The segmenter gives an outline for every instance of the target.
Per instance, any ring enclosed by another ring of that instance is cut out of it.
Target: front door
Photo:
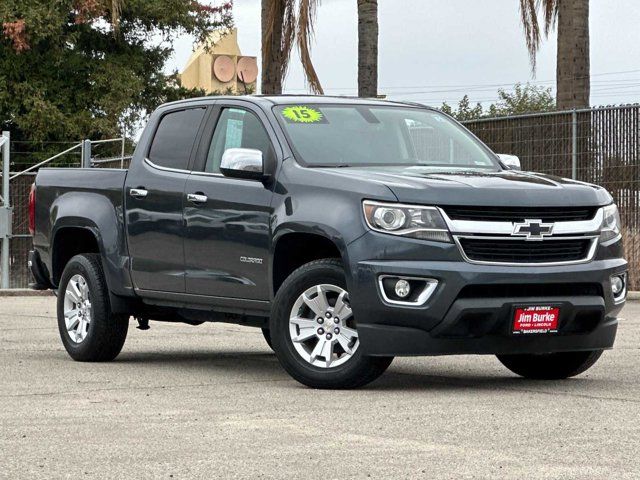
[[[191,154],[206,113],[206,108],[199,107],[167,112],[161,117],[149,149],[142,160],[134,164],[128,174],[125,187],[126,222],[128,246],[131,259],[131,271],[134,285],[137,289],[185,293],[184,265],[183,202],[185,184],[189,175]]]
[[[239,103],[218,106],[212,118],[212,123],[204,132],[195,168],[186,182],[184,217],[186,226],[185,251],[186,279],[186,291],[190,294],[262,300],[269,300],[268,257],[270,245],[270,225],[272,190],[261,181],[229,178],[222,175],[219,168],[223,152],[230,148],[251,148],[261,150],[265,161],[275,161],[275,152],[264,122],[262,113]]]

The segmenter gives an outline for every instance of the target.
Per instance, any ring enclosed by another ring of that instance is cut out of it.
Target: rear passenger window
[[[190,155],[195,142],[196,136],[206,110],[205,108],[193,108],[169,113],[163,116],[157,129],[148,156],[149,160],[156,165],[163,167],[184,170],[188,169]]]

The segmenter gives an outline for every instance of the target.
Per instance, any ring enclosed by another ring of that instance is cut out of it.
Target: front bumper
[[[616,303],[611,292],[610,276],[627,271],[627,262],[622,258],[605,258],[601,255],[589,263],[573,265],[533,267],[478,265],[450,258],[442,261],[417,260],[412,252],[408,260],[360,260],[351,263],[353,274],[349,288],[352,307],[357,321],[361,347],[365,354],[377,356],[544,353],[604,349],[613,347],[618,323],[617,316],[625,302]],[[398,275],[410,277],[426,277],[438,280],[438,287],[423,306],[392,305],[385,301],[378,286],[379,275]],[[515,306],[551,304],[560,308],[558,333],[513,335],[511,329]]]
[[[478,304],[464,306],[458,303],[454,307],[454,312],[444,321],[451,330],[427,331],[420,328],[381,324],[357,324],[362,347],[365,354],[375,356],[445,355],[450,354],[533,354],[574,351],[608,349],[612,347],[615,339],[618,322],[617,318],[604,315],[599,309],[596,298],[590,299],[586,297],[580,301],[568,299],[561,303],[561,319],[558,334],[535,334],[514,336],[510,332],[511,316],[503,313],[511,311],[510,305],[524,303],[519,299],[502,299],[498,302],[486,304],[479,308],[495,309],[488,318],[481,319],[474,325],[469,325],[466,320],[474,317],[466,315],[472,310],[477,310]],[[550,303],[548,298],[536,302],[535,298],[531,298],[529,303],[540,305]],[[590,319],[597,318],[597,323],[586,319]]]

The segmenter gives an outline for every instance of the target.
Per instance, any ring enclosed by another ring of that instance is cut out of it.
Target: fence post
[[[577,124],[577,111],[574,109],[572,112],[572,151],[571,155],[572,161],[572,179],[575,180],[577,179],[577,144],[578,146],[577,137],[578,133]]]
[[[125,144],[126,138],[124,132],[123,133],[121,148],[121,155],[120,168],[123,169],[124,167],[124,160],[125,148]]]
[[[2,159],[3,163],[2,176],[2,193],[3,203],[2,210],[5,210],[5,220],[8,224],[5,226],[7,230],[2,238],[2,253],[0,261],[0,267],[2,271],[0,282],[0,289],[9,289],[9,247],[11,227],[9,180],[10,170],[10,133],[3,130],[2,135],[5,141],[2,146]]]
[[[91,141],[89,140],[84,140],[82,143],[82,168],[91,168]]]

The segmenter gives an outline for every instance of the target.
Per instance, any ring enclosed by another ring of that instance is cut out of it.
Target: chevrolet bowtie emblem
[[[522,236],[526,237],[526,240],[542,240],[546,236],[552,235],[554,223],[543,223],[542,220],[532,219],[527,219],[523,222],[514,223],[514,226],[512,236]]]

